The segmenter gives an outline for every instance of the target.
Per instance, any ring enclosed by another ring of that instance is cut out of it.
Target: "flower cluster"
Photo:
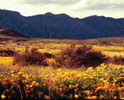
[[[0,99],[4,100],[5,99],[11,99],[16,100],[25,99],[29,99],[33,100],[38,99],[123,99],[124,95],[124,69],[112,69],[107,66],[103,64],[102,65],[94,69],[90,66],[87,70],[75,69],[70,69],[60,68],[56,69],[44,68],[40,73],[36,74],[31,74],[23,72],[16,72],[12,70],[10,73],[10,77],[6,78],[2,76],[2,73],[0,76]],[[42,69],[37,69],[40,70]]]

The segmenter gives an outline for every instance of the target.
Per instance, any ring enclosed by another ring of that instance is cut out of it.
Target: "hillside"
[[[8,27],[18,31],[18,32],[22,33],[27,36],[37,38],[41,38],[60,39],[91,39],[109,37],[123,37],[124,35],[124,20],[123,18],[119,19],[110,18],[102,16],[90,16],[86,18],[78,19],[80,18],[73,18],[65,14],[55,14],[49,13],[32,16],[26,17],[21,15],[20,13],[13,11],[4,10],[0,10],[0,28],[3,28]]]
[[[8,28],[2,28],[4,29],[0,29],[0,34],[8,36],[17,37],[23,37],[28,38],[28,36],[22,34],[12,29]]]
[[[0,42],[5,41],[7,42],[8,40],[12,42],[19,42],[23,41],[21,42],[27,41],[31,41],[29,42],[34,43],[35,46],[37,43],[41,43],[45,44],[49,43],[47,44],[69,44],[67,45],[72,44],[76,44],[81,45],[79,44],[83,45],[81,44],[93,45],[97,45],[102,46],[100,45],[105,46],[123,46],[124,48],[124,37],[115,37],[101,38],[92,39],[80,40],[70,39],[72,40],[66,39],[60,39],[62,40],[58,39],[47,39],[35,38],[23,37],[17,36],[19,37],[15,36],[12,36],[4,34],[1,34],[0,32]]]

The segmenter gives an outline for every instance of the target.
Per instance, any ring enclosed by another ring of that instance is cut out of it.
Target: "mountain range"
[[[124,37],[124,18],[121,18],[117,19],[109,17],[101,16],[96,16],[98,15],[91,16],[84,18],[74,18],[68,15],[64,14],[54,14],[49,12],[45,14],[41,14],[27,17],[22,15],[18,12],[14,11],[4,10],[0,9],[0,29],[7,28],[13,29],[18,32],[25,36],[36,38],[43,38],[62,39],[92,39],[96,38],[115,37]]]

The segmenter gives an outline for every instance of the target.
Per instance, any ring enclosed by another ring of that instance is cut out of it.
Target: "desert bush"
[[[69,67],[74,68],[81,67],[82,65],[87,66],[85,67],[91,66],[95,67],[99,65],[107,60],[107,57],[100,52],[97,52],[93,50],[91,46],[88,46],[84,45],[80,47],[76,47],[75,45],[71,45],[71,46],[67,48],[67,49],[63,51],[55,57],[57,64],[57,66],[61,67],[62,66],[66,66],[64,67],[71,68]]]
[[[32,52],[28,52],[26,51],[25,53],[21,54],[16,53],[14,56],[14,62],[13,60],[14,64],[24,65],[22,66],[35,65],[45,65],[45,61],[44,63],[45,58],[44,54],[37,52],[33,52],[33,49]]]
[[[119,56],[121,57],[119,57],[115,56],[112,58],[111,57],[112,61],[113,64],[124,65],[124,57]]]
[[[46,58],[53,58],[56,57],[52,54],[45,52],[44,55]]]
[[[11,50],[0,50],[0,56],[7,57],[9,56],[13,56],[15,53],[15,51]]]
[[[108,59],[108,58],[100,52],[93,51],[89,51],[91,52],[88,52],[82,63],[83,65],[87,66],[91,66],[95,67],[101,65],[99,64],[106,63]]]

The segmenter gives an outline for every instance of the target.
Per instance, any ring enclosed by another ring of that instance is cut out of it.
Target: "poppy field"
[[[123,99],[124,97],[124,69],[123,67],[117,68],[113,68],[115,69],[110,68],[111,64],[107,65],[101,64],[100,66],[94,69],[95,68],[89,67],[86,71],[82,68],[78,69],[73,69],[59,68],[55,69],[51,67],[41,68],[39,67],[34,69],[37,70],[37,75],[34,71],[34,74],[29,70],[28,74],[26,71],[27,68],[22,69],[24,70],[18,71],[14,69],[10,69],[8,70],[12,70],[8,73],[5,72],[1,73],[0,78],[0,95],[1,95],[0,99],[4,100],[5,99],[32,99],[30,100],[39,99]],[[5,73],[6,73],[6,77],[5,78]]]

